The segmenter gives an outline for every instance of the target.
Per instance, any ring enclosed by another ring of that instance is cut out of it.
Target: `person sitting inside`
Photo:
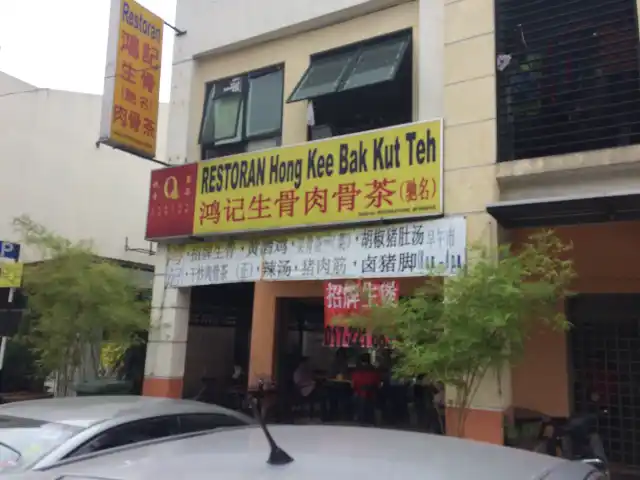
[[[293,379],[294,383],[303,403],[308,405],[310,410],[309,415],[313,417],[314,406],[316,403],[320,403],[321,415],[324,416],[324,403],[321,397],[320,390],[314,377],[308,357],[302,357],[293,375]]]
[[[382,380],[380,374],[371,363],[369,353],[361,355],[358,367],[351,375],[352,387],[354,392],[354,396],[358,406],[358,421],[369,424],[375,423],[375,410],[376,394]]]
[[[348,377],[349,370],[348,365],[348,359],[347,348],[341,347],[337,349],[332,365],[330,373],[332,378],[341,379]]]

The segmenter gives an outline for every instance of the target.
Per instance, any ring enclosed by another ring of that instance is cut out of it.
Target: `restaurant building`
[[[200,3],[178,1],[176,23],[188,33],[175,39],[167,161],[176,166],[153,173],[147,234],[159,244],[145,385],[146,395],[184,396],[217,365],[246,362],[250,380],[276,374],[280,345],[290,337],[277,326],[285,317],[312,324],[322,315],[323,279],[384,277],[399,282],[401,295],[410,293],[430,264],[444,264],[449,275],[464,262],[465,245],[523,241],[533,229],[550,226],[572,244],[578,279],[566,304],[574,328],[569,333],[540,330],[529,341],[524,362],[482,382],[466,424],[466,436],[502,444],[504,415],[515,407],[534,408],[556,416],[585,409],[594,366],[615,377],[619,408],[612,412],[604,437],[613,459],[627,465],[640,465],[640,450],[622,423],[635,421],[640,393],[633,393],[634,358],[640,336],[635,318],[639,303],[637,235],[639,144],[637,56],[638,26],[635,0],[613,0],[605,16],[597,6],[567,1],[525,5],[512,0],[461,0],[440,2],[388,0],[277,1],[266,10],[260,1]],[[392,272],[379,267],[364,271],[376,234],[385,255],[415,254],[416,266]],[[406,252],[384,239],[402,231],[426,233],[415,245],[405,235]],[[344,248],[346,262],[335,262],[339,242],[348,238],[359,248]],[[307,241],[307,261],[296,258]],[[573,15],[555,13],[574,8]],[[233,337],[225,325],[235,324]],[[607,379],[604,389],[615,388]]]

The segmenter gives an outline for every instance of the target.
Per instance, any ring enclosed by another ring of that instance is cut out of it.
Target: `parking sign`
[[[20,244],[4,241],[0,241],[0,258],[5,258],[17,261],[20,255]]]

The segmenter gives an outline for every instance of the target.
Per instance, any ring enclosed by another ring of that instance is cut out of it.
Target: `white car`
[[[27,470],[37,470],[53,465],[62,460],[149,440],[224,427],[252,424],[254,420],[244,414],[218,406],[189,400],[179,400],[129,395],[115,396],[93,396],[35,400],[0,405],[0,475]]]
[[[259,426],[222,429],[208,433],[199,433],[127,446],[66,461],[45,469],[36,476],[18,476],[13,480],[172,480],[183,478],[194,480],[432,480],[597,480],[607,478],[587,464],[510,448],[438,435],[373,428],[328,426],[282,426],[269,426],[270,435]]]

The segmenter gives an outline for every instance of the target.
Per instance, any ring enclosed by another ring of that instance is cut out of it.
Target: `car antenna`
[[[259,379],[258,388],[258,396],[253,398],[252,404],[254,415],[267,439],[270,447],[270,454],[267,463],[271,465],[287,465],[295,460],[276,444],[267,427],[261,412],[262,411],[261,404],[258,397],[262,397],[264,390],[264,382]]]

